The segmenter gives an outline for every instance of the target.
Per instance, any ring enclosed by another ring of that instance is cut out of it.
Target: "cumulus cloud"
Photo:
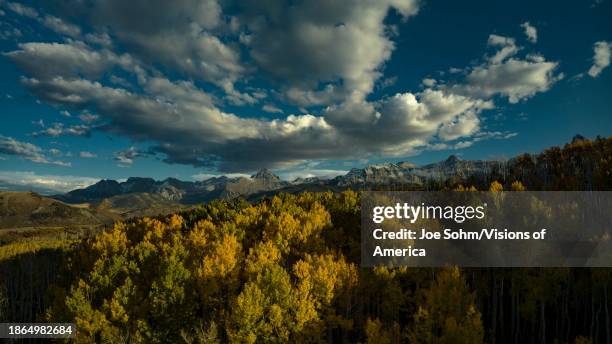
[[[176,2],[158,1],[147,3],[112,0],[93,3],[91,10],[82,12],[95,32],[62,29],[65,35],[80,35],[60,43],[33,42],[20,44],[16,50],[6,53],[26,73],[21,82],[40,99],[76,114],[83,123],[79,125],[56,123],[37,132],[35,136],[88,135],[91,130],[100,130],[130,138],[136,144],[143,143],[150,147],[145,153],[134,147],[114,154],[120,166],[130,166],[138,156],[155,154],[167,163],[186,164],[229,173],[251,171],[264,167],[288,170],[312,160],[405,156],[436,147],[465,147],[473,142],[483,127],[481,113],[494,107],[492,99],[499,95],[514,103],[549,89],[561,76],[555,72],[558,64],[535,54],[520,57],[521,50],[514,38],[491,34],[487,43],[490,51],[479,64],[452,73],[458,80],[423,79],[421,92],[404,91],[375,99],[370,98],[374,85],[384,83],[381,70],[395,48],[393,31],[384,21],[392,10],[405,20],[418,13],[418,4],[413,0],[355,1],[349,4],[318,0],[287,4],[281,3],[240,2],[228,14],[218,2],[187,0]],[[248,85],[252,77],[272,86],[265,92]],[[272,119],[249,112],[252,108],[279,114]],[[279,109],[291,109],[297,104],[302,114],[284,113]],[[117,52],[112,41],[120,42],[121,53]],[[252,106],[265,98],[264,106]],[[228,107],[228,102],[245,108]]]
[[[114,158],[118,163],[118,166],[123,167],[128,167],[132,165],[134,161],[134,159],[140,156],[141,156],[141,151],[136,148],[136,147],[133,146],[125,150],[116,152]]]
[[[51,15],[41,15],[36,9],[19,3],[9,2],[5,4],[10,10],[17,14],[37,21],[46,27],[59,34],[75,38],[81,37],[81,29],[77,26],[67,22],[58,17]]]
[[[79,157],[84,158],[96,158],[97,156],[96,154],[86,151],[83,151],[79,152]]]
[[[476,114],[472,112],[468,112],[456,117],[453,121],[443,124],[439,131],[439,136],[441,140],[445,141],[449,141],[457,139],[463,137],[469,136],[477,132],[480,128],[480,121]]]
[[[32,133],[31,135],[35,137],[42,136],[56,137],[61,136],[90,136],[91,132],[91,127],[87,125],[78,125],[66,126],[62,123],[56,122],[50,127]]]
[[[41,174],[31,171],[0,171],[0,184],[9,189],[18,191],[25,190],[30,190],[44,194],[64,193],[75,189],[84,188],[97,182],[99,179],[95,178],[67,175],[55,175]]]
[[[524,85],[533,78],[529,72],[524,80],[509,81],[497,70],[511,67],[516,63],[544,63],[508,59],[498,63],[488,62],[468,74],[468,83],[459,89],[426,89],[419,93],[405,92],[374,102],[348,100],[336,105],[328,106],[321,115],[290,115],[282,119],[268,120],[251,117],[241,117],[221,111],[216,105],[216,99],[190,82],[174,82],[161,77],[148,78],[142,87],[146,94],[136,93],[81,78],[48,77],[44,79],[24,79],[24,83],[42,99],[80,109],[90,107],[108,121],[100,129],[127,136],[137,141],[150,141],[159,143],[151,148],[152,153],[163,155],[166,162],[216,168],[227,172],[252,170],[262,167],[287,167],[312,159],[325,159],[371,155],[396,156],[413,154],[436,137],[443,141],[451,141],[477,133],[480,127],[479,113],[494,106],[486,98],[496,94],[507,94],[512,100],[529,96],[545,87]],[[135,149],[116,155],[116,159],[123,166],[129,166],[139,154]],[[502,44],[494,37],[492,45]],[[60,132],[65,128],[47,128]],[[505,47],[513,42],[506,40]]]
[[[81,34],[81,30],[78,26],[68,23],[57,17],[48,15],[42,19],[45,26],[60,34],[66,35],[72,37],[79,37]]]
[[[79,119],[84,122],[87,123],[92,123],[98,121],[100,117],[97,115],[92,114],[88,113],[84,113],[80,115],[79,114]]]
[[[19,3],[11,2],[7,2],[6,5],[9,9],[19,15],[24,16],[30,18],[37,18],[39,15],[37,10],[28,6],[23,5]]]
[[[487,98],[499,95],[506,97],[510,103],[517,103],[522,100],[528,99],[538,93],[548,91],[553,84],[564,77],[563,73],[557,73],[558,62],[548,61],[542,56],[538,54],[528,54],[523,58],[515,56],[521,49],[516,44],[514,39],[497,35],[490,35],[488,45],[498,49],[493,55],[488,57],[486,61],[474,67],[463,70],[466,74],[465,81],[449,87],[450,91],[481,98]]]
[[[25,43],[19,44],[19,49],[5,54],[27,73],[44,79],[59,76],[66,78],[71,77],[84,76],[90,78],[96,78],[101,76],[103,72],[115,66],[120,66],[129,71],[139,71],[139,67],[134,59],[128,54],[118,55],[106,49],[98,50],[93,50],[83,42],[55,43],[36,43]]]
[[[455,143],[447,143],[441,142],[428,145],[427,149],[435,151],[450,150],[457,150],[467,148],[472,146],[474,142],[472,141],[459,141]]]
[[[70,166],[70,164],[65,162],[48,158],[43,149],[31,143],[19,141],[11,137],[0,135],[0,154],[18,156],[30,161],[37,163],[48,164],[52,164],[62,166]]]
[[[262,108],[263,111],[270,113],[283,113],[283,111],[279,108],[276,106],[272,104],[265,104]]]
[[[280,178],[288,181],[292,181],[298,178],[312,178],[314,177],[322,179],[331,179],[338,176],[345,175],[348,173],[348,170],[327,169],[315,168],[298,168],[300,169],[282,170],[277,172]]]
[[[524,33],[530,42],[535,44],[536,43],[538,38],[537,29],[528,22],[521,23],[521,27],[524,29]]]
[[[250,29],[251,33],[245,42],[250,49],[251,55],[261,69],[285,83],[284,91],[286,99],[302,106],[327,104],[349,97],[359,100],[363,99],[372,89],[376,80],[381,76],[380,70],[381,64],[388,60],[394,48],[394,44],[387,33],[384,20],[389,10],[394,9],[405,19],[419,12],[417,2],[412,0],[388,0],[371,2],[353,1],[342,3],[318,0],[295,3],[277,3],[271,6],[266,2],[244,2],[244,13],[240,18]]]
[[[224,174],[204,173],[199,173],[191,176],[193,180],[198,181],[204,181],[213,178],[217,178],[225,176],[225,177],[230,178],[250,178],[250,174],[240,173],[230,173]]]
[[[469,138],[465,138],[454,142],[440,142],[427,145],[427,149],[434,150],[457,150],[466,148],[470,147],[475,143],[480,141],[489,140],[500,140],[511,139],[519,134],[515,132],[485,131],[479,131],[473,135]]]
[[[490,64],[499,64],[507,58],[516,54],[519,50],[519,48],[516,44],[514,38],[510,38],[493,34],[489,36],[488,45],[494,47],[501,47],[494,55],[489,58]]]
[[[239,98],[243,95],[232,87],[234,82],[245,73],[245,67],[241,64],[239,52],[234,45],[227,44],[219,36],[229,33],[220,4],[214,0],[155,1],[151,2],[112,0],[95,2],[92,9],[81,8],[80,10],[90,16],[91,23],[101,31],[107,30],[136,56],[148,63],[160,63],[184,76],[210,82]],[[135,21],[135,17],[147,19]]]
[[[555,69],[559,66],[557,62],[540,61],[542,62],[516,59],[511,59],[499,64],[482,65],[475,68],[467,75],[467,83],[463,88],[467,93],[488,97],[499,94],[507,97],[510,103],[516,103],[523,99],[529,98],[537,93],[546,91],[557,81],[564,76],[561,74],[555,74]]]
[[[599,41],[594,44],[594,51],[593,64],[588,71],[589,75],[594,78],[600,75],[602,71],[610,65],[610,60],[612,45],[612,43],[604,41]]]
[[[430,78],[426,78],[422,80],[422,85],[430,88],[435,86],[437,82],[435,79]]]

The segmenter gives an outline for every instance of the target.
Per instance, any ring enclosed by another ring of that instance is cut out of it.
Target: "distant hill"
[[[97,213],[106,214],[113,214],[124,219],[126,218],[148,216],[171,213],[181,210],[184,206],[172,200],[170,200],[158,194],[140,193],[128,193],[105,198],[92,206]]]
[[[84,206],[79,206],[69,205],[59,201],[30,192],[0,192],[0,228],[35,227],[65,226],[76,225],[99,225],[107,223],[111,223],[120,217],[114,216],[104,213],[97,212]]]

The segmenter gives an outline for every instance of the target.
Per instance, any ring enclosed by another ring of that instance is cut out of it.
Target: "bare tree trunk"
[[[541,303],[540,309],[541,309],[540,313],[541,317],[540,323],[540,327],[541,335],[540,333],[541,343],[546,343],[546,323],[545,308],[545,304],[546,303],[542,302]]]
[[[500,316],[500,332],[503,338],[506,338],[504,331],[504,312],[503,308],[504,302],[504,276],[502,275],[500,283],[500,306],[499,304],[500,312],[499,310]]]
[[[606,324],[606,342],[607,344],[611,344],[611,335],[610,331],[611,323],[609,314],[608,299],[608,285],[606,284],[604,291],[605,312]]]
[[[593,290],[591,297],[591,317],[590,336],[592,338],[594,338],[594,334],[595,318],[595,312],[594,307],[595,309],[594,300],[594,292]]]
[[[597,311],[595,319],[596,323],[596,328],[595,333],[594,342],[599,342],[598,337],[599,339],[599,318],[602,308],[602,304],[600,303]]]
[[[497,282],[495,274],[493,274],[492,300],[491,303],[492,303],[491,307],[492,317],[492,343],[496,343],[497,332],[496,334],[497,322]]]
[[[519,309],[520,303],[520,295],[517,291],[515,302],[515,307],[516,313],[515,311],[516,321],[516,325],[515,340],[515,344],[518,344],[519,341],[520,327],[521,320],[520,315],[520,307]]]

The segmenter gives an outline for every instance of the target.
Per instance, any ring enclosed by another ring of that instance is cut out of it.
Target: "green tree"
[[[414,325],[408,330],[407,337],[411,343],[461,343],[470,344],[483,342],[483,330],[480,313],[476,308],[473,295],[468,289],[466,283],[457,267],[446,268],[439,272],[429,288],[422,291],[421,299],[414,317]]]

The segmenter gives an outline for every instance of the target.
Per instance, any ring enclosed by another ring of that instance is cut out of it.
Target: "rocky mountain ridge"
[[[465,178],[469,176],[489,173],[492,169],[499,168],[501,161],[464,160],[452,154],[447,160],[421,166],[417,166],[409,162],[374,164],[361,168],[353,168],[345,175],[326,180],[314,177],[306,178],[298,178],[292,181],[284,181],[269,170],[264,168],[251,176],[250,178],[221,176],[193,182],[169,178],[158,182],[152,178],[130,177],[124,183],[113,180],[102,180],[86,188],[74,190],[62,195],[53,196],[53,198],[69,203],[85,203],[98,202],[106,198],[122,195],[141,193],[148,193],[169,201],[185,204],[201,203],[217,199],[225,199],[243,197],[275,191],[307,189],[312,189],[313,185],[320,189],[338,189],[355,188],[360,189],[375,185],[392,185],[399,184],[422,185],[429,180],[444,180],[454,176]]]

